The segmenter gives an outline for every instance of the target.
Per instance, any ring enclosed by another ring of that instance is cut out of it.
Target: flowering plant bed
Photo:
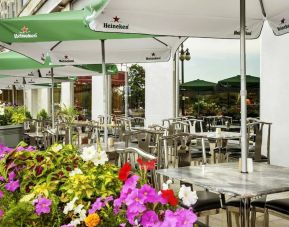
[[[163,190],[158,193],[147,181],[147,172],[154,168],[154,161],[146,162],[140,159],[138,161],[140,169],[138,174],[132,173],[130,164],[126,163],[121,169],[114,165],[109,163],[106,153],[98,146],[84,147],[80,155],[72,145],[65,145],[55,144],[45,151],[37,151],[32,147],[22,143],[14,149],[0,145],[0,226],[61,226],[65,227],[80,226],[86,226],[90,227],[97,226],[160,226],[164,227],[183,226],[192,226],[196,220],[196,216],[192,210],[178,207],[178,199],[165,183]],[[196,198],[192,191],[181,189],[179,195],[183,202],[192,205]]]

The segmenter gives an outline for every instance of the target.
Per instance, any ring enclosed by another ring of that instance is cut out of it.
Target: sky
[[[201,79],[214,82],[230,77],[240,74],[240,40],[214,39],[207,39],[189,38],[184,44],[184,49],[189,48],[191,56],[191,61],[184,61],[184,78],[185,82],[191,81],[197,79]],[[250,75],[259,77],[260,71],[260,38],[255,40],[246,40],[247,62],[247,75]]]

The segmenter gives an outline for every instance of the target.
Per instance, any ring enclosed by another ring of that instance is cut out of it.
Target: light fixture
[[[185,60],[189,61],[191,58],[191,57],[188,47],[185,52]]]
[[[182,45],[180,52],[179,60],[184,61],[185,60],[189,61],[191,58],[191,56],[188,47],[184,52],[183,47]]]
[[[25,85],[26,83],[25,77],[23,77],[23,79],[22,84]]]

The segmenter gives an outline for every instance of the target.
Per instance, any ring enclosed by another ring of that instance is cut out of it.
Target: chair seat
[[[193,209],[195,212],[199,212],[216,209],[220,209],[221,208],[221,204],[220,199],[218,194],[206,191],[197,191],[198,200],[197,201],[195,205],[193,205]],[[181,206],[187,208],[187,209],[190,207],[183,205],[185,204],[180,203]]]
[[[279,212],[283,214],[289,215],[289,198],[285,198],[287,199],[279,199],[275,200],[267,201],[265,207],[271,210]]]
[[[259,199],[257,199],[251,202],[251,206],[262,208],[266,207],[265,206],[266,201],[266,197],[262,197]],[[234,207],[238,207],[245,205],[242,203],[241,205],[241,200],[239,199],[232,199],[228,201],[226,201],[225,205],[228,206]]]

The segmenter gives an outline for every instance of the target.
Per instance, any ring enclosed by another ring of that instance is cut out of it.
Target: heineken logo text
[[[152,60],[159,60],[162,58],[158,56],[157,57],[155,53],[152,53],[150,57],[146,57],[146,59],[147,61]]]
[[[73,63],[74,61],[74,59],[70,59],[66,54],[63,59],[59,59],[59,62],[62,63]]]
[[[29,27],[27,27],[24,25],[21,30],[18,34],[14,34],[14,38],[17,39],[30,39],[37,38],[38,36],[38,34],[37,33],[31,34],[31,33],[28,28]]]
[[[283,31],[281,30],[289,29],[289,25],[284,23],[286,22],[286,19],[285,18],[282,18],[280,22],[281,25],[277,27],[278,31]]]
[[[113,21],[110,23],[104,23],[103,26],[105,28],[112,29],[110,28],[115,29],[125,30],[129,29],[129,25],[127,24],[123,24],[120,22],[120,18],[116,16],[114,18],[113,16]]]

